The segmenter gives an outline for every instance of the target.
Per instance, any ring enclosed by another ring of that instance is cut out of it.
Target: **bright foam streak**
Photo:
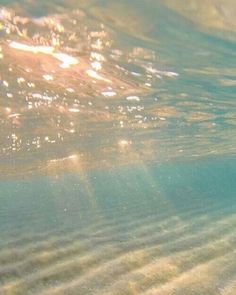
[[[89,76],[98,80],[101,80],[106,82],[111,83],[111,81],[105,78],[104,78],[97,73],[96,71],[90,69],[85,72],[89,75],[87,76]]]
[[[24,44],[17,42],[13,41],[9,43],[9,46],[12,48],[21,50],[29,52],[36,53],[52,54],[54,50],[54,48],[49,46],[32,46]]]
[[[64,53],[54,53],[51,55],[63,63],[60,66],[63,68],[67,68],[71,66],[71,65],[75,65],[78,64],[78,60],[76,58]]]
[[[64,53],[59,53],[61,52],[56,53],[54,52],[54,48],[49,46],[34,46],[28,45],[21,43],[13,41],[9,43],[9,46],[12,48],[24,51],[31,52],[35,54],[40,53],[47,54],[52,56],[61,62],[62,62],[60,66],[60,67],[65,68],[69,68],[70,66],[78,64],[78,59],[77,59],[74,57]]]

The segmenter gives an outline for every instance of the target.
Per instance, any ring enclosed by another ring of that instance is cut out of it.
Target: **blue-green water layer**
[[[235,266],[235,226],[236,222],[235,181],[235,159],[206,159],[196,162],[170,164],[157,167],[148,167],[122,168],[115,170],[91,172],[83,175],[71,174],[58,177],[41,177],[19,181],[5,181],[1,183],[1,249],[0,253],[2,294],[158,294],[221,294],[234,294],[228,290],[234,290]]]

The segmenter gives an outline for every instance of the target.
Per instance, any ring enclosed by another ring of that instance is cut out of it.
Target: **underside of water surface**
[[[236,295],[236,289],[236,107],[235,98],[236,88],[236,4],[230,0],[189,0],[134,0],[130,1],[98,0],[42,0],[0,0],[0,295],[185,295]]]

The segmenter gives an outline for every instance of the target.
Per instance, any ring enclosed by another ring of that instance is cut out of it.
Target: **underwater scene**
[[[236,2],[232,0],[40,0],[0,0],[0,295],[236,295]]]

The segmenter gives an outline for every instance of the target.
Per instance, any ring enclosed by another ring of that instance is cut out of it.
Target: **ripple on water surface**
[[[179,157],[198,157],[202,155],[235,153],[234,118],[235,104],[233,100],[233,93],[235,70],[232,66],[233,51],[219,39],[220,48],[216,48],[214,37],[207,40],[202,32],[172,11],[163,5],[148,1],[148,5],[105,2],[90,1],[86,4],[82,1],[76,5],[72,0],[67,5],[57,2],[26,5],[25,0],[20,7],[13,1],[6,7],[2,7],[0,16],[1,26],[0,44],[1,52],[0,118],[1,122],[0,145],[1,170],[4,175],[19,173],[26,174],[36,171],[49,172],[61,170],[78,170],[89,167],[112,166],[129,162],[163,161]],[[226,64],[220,65],[217,60],[224,57]],[[148,14],[155,20],[152,25],[148,20]],[[129,30],[123,29],[126,17]],[[168,13],[170,22],[166,24],[165,17]]]

